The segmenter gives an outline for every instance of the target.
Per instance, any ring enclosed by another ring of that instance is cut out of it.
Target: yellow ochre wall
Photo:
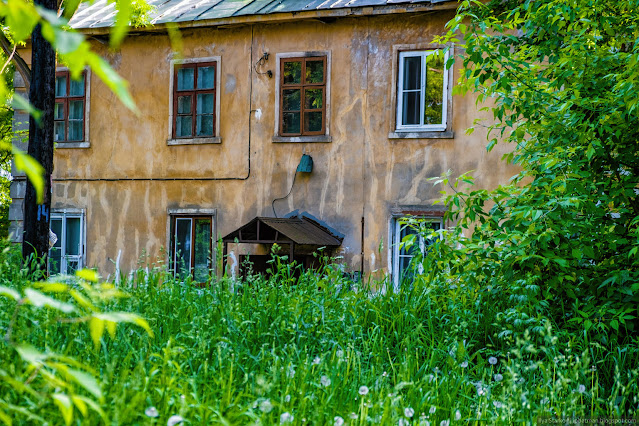
[[[364,273],[387,269],[389,228],[392,208],[404,206],[431,206],[441,195],[428,179],[451,170],[454,176],[473,169],[479,186],[493,189],[516,172],[500,160],[504,149],[486,153],[486,133],[478,130],[469,137],[465,131],[479,115],[473,97],[453,97],[453,139],[388,139],[396,109],[391,97],[397,77],[392,73],[393,45],[429,43],[442,31],[454,12],[341,18],[329,23],[313,20],[282,23],[264,23],[223,28],[186,29],[182,33],[184,58],[220,56],[220,144],[168,146],[170,61],[174,57],[166,34],[146,34],[130,36],[116,53],[96,42],[94,46],[130,84],[130,89],[141,115],[135,116],[93,75],[90,82],[90,149],[56,149],[52,208],[86,208],[87,266],[98,267],[103,276],[114,272],[113,261],[121,250],[121,270],[133,269],[144,250],[152,259],[162,255],[161,249],[167,245],[167,208],[217,208],[216,235],[225,235],[257,216],[272,216],[271,201],[287,194],[302,153],[311,155],[315,164],[311,175],[299,174],[289,198],[276,204],[280,216],[292,210],[305,211],[346,235],[340,252],[348,270],[359,271],[361,259],[361,225],[364,216]],[[276,70],[275,55],[282,52],[331,51],[330,132],[332,143],[274,143],[276,79],[251,70],[265,51],[272,55],[259,71]],[[63,178],[116,179],[141,178],[246,178],[250,137],[250,176],[247,180],[223,181],[67,181]],[[459,62],[454,69],[453,82],[459,78]]]

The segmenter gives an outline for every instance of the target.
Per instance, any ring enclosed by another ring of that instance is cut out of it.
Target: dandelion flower
[[[280,419],[280,424],[292,423],[294,418],[292,417],[294,416],[287,412],[285,412],[281,414]]]
[[[331,379],[329,378],[325,375],[324,375],[322,376],[321,377],[320,382],[322,386],[327,387],[331,385]]]
[[[159,412],[157,410],[154,406],[149,406],[145,411],[145,415],[152,418],[155,418],[159,416]]]
[[[467,361],[463,361],[460,365],[462,368],[466,368],[468,367],[468,363]]]
[[[503,407],[503,404],[499,401],[493,401],[493,406],[494,404],[495,408],[499,408],[498,409]]]
[[[429,408],[429,413],[432,414],[434,414],[436,412],[436,408],[435,406],[431,406],[430,410]]]
[[[321,359],[317,356],[313,359],[312,364],[313,365],[319,365],[321,363]]]
[[[414,409],[410,407],[406,407],[404,410],[404,415],[408,418],[412,418],[414,414]]]
[[[286,403],[290,402],[291,398],[290,394],[289,394],[285,396],[284,400]]]
[[[579,384],[578,387],[578,392],[582,394],[585,393],[586,389],[585,385],[581,384]]]
[[[494,376],[494,380],[498,382],[503,380],[503,376],[500,374],[495,374]]]
[[[497,360],[498,361],[496,357],[491,356],[490,358],[489,356],[488,362],[492,365],[493,365],[497,364]]]
[[[481,386],[478,386],[477,388],[477,392],[478,396],[483,396],[487,394],[487,392],[485,388]]]
[[[342,426],[344,424],[344,420],[343,418],[339,416],[335,416],[334,419],[334,426]]]
[[[368,394],[369,392],[369,388],[366,386],[361,386],[359,389],[359,394],[363,396]]]
[[[269,413],[273,408],[273,406],[269,399],[266,399],[260,403],[259,407],[261,411],[265,413]]]
[[[167,426],[173,426],[178,425],[178,424],[183,422],[184,420],[184,418],[178,415],[174,415],[170,417],[167,422]]]
[[[403,418],[400,418],[398,422],[398,426],[409,426],[410,424],[411,423],[407,420]]]
[[[440,426],[449,426],[450,422],[450,420],[444,420],[440,422]]]
[[[456,410],[454,419],[457,421],[459,421],[461,418],[461,414],[459,410]]]

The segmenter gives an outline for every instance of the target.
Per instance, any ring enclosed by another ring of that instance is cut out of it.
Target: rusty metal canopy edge
[[[146,0],[154,8],[149,14],[151,24],[183,23],[220,20],[237,17],[263,16],[281,13],[296,13],[312,11],[327,11],[343,9],[355,9],[367,7],[378,7],[404,5],[433,5],[438,3],[453,2],[457,0]],[[104,0],[98,0],[92,3],[82,3],[68,24],[75,29],[107,28],[114,25],[116,12],[115,3]]]
[[[298,245],[310,245],[320,247],[324,246],[329,247],[336,247],[340,246],[342,242],[342,238],[334,235],[327,229],[309,218],[303,217],[280,218],[262,217],[257,217],[221,239],[225,242],[233,242],[237,239],[244,243],[248,243],[252,242],[259,243],[260,240],[255,239],[251,240],[247,239],[240,240],[240,231],[257,234],[258,221],[261,226],[265,226],[277,232],[282,236]]]

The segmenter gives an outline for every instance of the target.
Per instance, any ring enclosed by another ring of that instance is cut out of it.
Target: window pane
[[[54,122],[54,141],[56,142],[65,141],[65,123],[64,121]]]
[[[195,223],[194,268],[194,279],[198,282],[207,282],[209,275],[211,252],[211,223],[210,219],[196,219]]]
[[[178,99],[178,114],[190,114],[191,112],[192,97],[190,96],[179,96]]]
[[[59,76],[61,77],[56,77],[55,96],[58,97],[62,97],[66,96],[66,77],[64,76]]]
[[[410,265],[413,257],[407,256],[403,256],[399,258],[400,278],[400,282],[412,282],[414,279],[414,271],[410,270]]]
[[[400,255],[409,255],[411,256],[419,253],[419,237],[418,233],[416,229],[410,226],[406,225],[401,226],[400,234],[399,243],[404,243],[406,236],[415,236],[414,240],[412,245],[408,246],[408,244],[402,244],[400,250]]]
[[[311,61],[307,60],[306,65],[306,83],[322,83],[324,80],[324,64],[323,60],[317,60]]]
[[[49,252],[48,265],[49,263],[49,273],[52,275],[60,273],[61,263],[61,250],[58,248],[52,248]]]
[[[70,101],[69,104],[69,119],[81,119],[83,118],[84,108],[84,101]]]
[[[316,112],[307,112],[304,114],[305,122],[304,121],[305,132],[320,132],[322,129],[322,111]]]
[[[71,259],[67,259],[67,268],[65,273],[71,275],[75,274],[76,271],[80,268],[80,264],[79,259],[75,258]]]
[[[213,115],[198,115],[197,117],[196,128],[197,136],[213,136]]]
[[[283,113],[283,127],[282,132],[287,134],[294,133],[300,133],[300,115],[299,111],[294,113]]]
[[[177,90],[194,90],[194,68],[180,68],[177,75],[178,85]]]
[[[419,102],[420,92],[403,92],[402,117],[402,125],[411,125],[420,124],[420,106]]]
[[[191,256],[191,219],[177,218],[176,221],[175,248],[175,267],[176,275],[183,278],[190,274],[190,270],[191,266],[190,262]]]
[[[283,91],[283,111],[299,111],[301,103],[301,91],[298,89],[288,89]]]
[[[283,83],[286,84],[297,84],[301,83],[301,69],[302,61],[288,61],[284,62]]]
[[[50,228],[53,233],[57,235],[57,240],[55,244],[54,243],[54,247],[60,248],[62,247],[61,243],[62,237],[62,220],[58,218],[52,218],[50,222]]]
[[[214,88],[215,84],[215,68],[211,66],[209,67],[204,67],[198,68],[198,81],[197,83],[198,89],[210,89]]]
[[[196,110],[197,114],[212,114],[214,106],[214,94],[210,93],[206,94],[197,94],[197,105]]]
[[[405,57],[404,60],[403,90],[412,90],[421,88],[421,57]]]
[[[305,109],[322,109],[323,103],[323,89],[305,89]]]
[[[183,137],[192,136],[192,116],[178,116],[176,122],[176,137]]]
[[[57,120],[64,120],[64,104],[62,103],[57,103],[55,104],[54,113],[54,119]]]
[[[82,129],[83,121],[74,121],[70,120],[69,123],[69,130],[68,141],[79,141],[83,140],[83,134]]]
[[[81,218],[66,218],[66,230],[65,253],[67,255],[80,255],[80,233],[81,231],[80,226]]]
[[[71,80],[70,83],[70,96],[84,96],[84,90],[85,86],[84,79],[84,75],[80,75],[82,76],[77,80]]]
[[[424,124],[443,124],[443,103],[444,55],[431,55],[427,57],[426,89],[424,92]]]

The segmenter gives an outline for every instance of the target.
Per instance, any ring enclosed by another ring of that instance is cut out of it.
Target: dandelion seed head
[[[456,410],[454,418],[457,422],[458,421],[461,419],[461,414],[459,410]]]
[[[322,386],[327,387],[331,385],[331,379],[329,378],[325,375],[324,375],[322,376],[321,377],[320,382]]]
[[[450,422],[450,420],[443,420],[440,422],[440,426],[449,426]]]
[[[174,426],[179,424],[183,422],[184,420],[184,418],[178,415],[174,415],[170,417],[169,418],[167,422],[167,426]]]
[[[369,392],[369,388],[366,386],[364,385],[360,387],[358,393],[363,396],[368,394]]]
[[[414,414],[414,409],[410,407],[406,407],[404,410],[404,415],[408,418],[412,418]]]
[[[492,365],[496,365],[498,361],[496,357],[492,356],[490,358],[489,356],[488,362]]]
[[[498,382],[503,380],[503,376],[500,374],[495,374],[494,376],[494,380]]]
[[[294,418],[290,413],[286,412],[285,412],[281,414],[280,419],[280,424],[283,424],[292,423]]]
[[[269,413],[273,408],[273,406],[270,400],[271,399],[266,399],[260,403],[259,407],[261,411],[265,413]]]
[[[499,401],[493,401],[493,406],[494,404],[495,408],[499,408],[498,409],[503,407],[503,404]]]
[[[145,415],[148,417],[155,418],[159,416],[159,412],[157,410],[154,406],[149,406],[145,411]]]
[[[349,418],[354,420],[358,418],[357,414],[353,412],[352,411],[349,415]]]
[[[321,363],[321,359],[317,356],[313,358],[312,365],[319,365]]]
[[[431,414],[434,414],[436,412],[436,408],[435,406],[431,406],[429,410],[430,415]]]
[[[344,424],[344,420],[343,418],[339,416],[335,416],[334,419],[334,426],[342,426]]]
[[[285,396],[284,400],[286,403],[290,402],[291,398],[291,395],[289,394]]]
[[[463,361],[460,365],[462,368],[466,368],[468,367],[468,363],[467,361]]]
[[[582,394],[585,393],[586,389],[585,385],[581,384],[579,384],[578,387],[578,392]]]

